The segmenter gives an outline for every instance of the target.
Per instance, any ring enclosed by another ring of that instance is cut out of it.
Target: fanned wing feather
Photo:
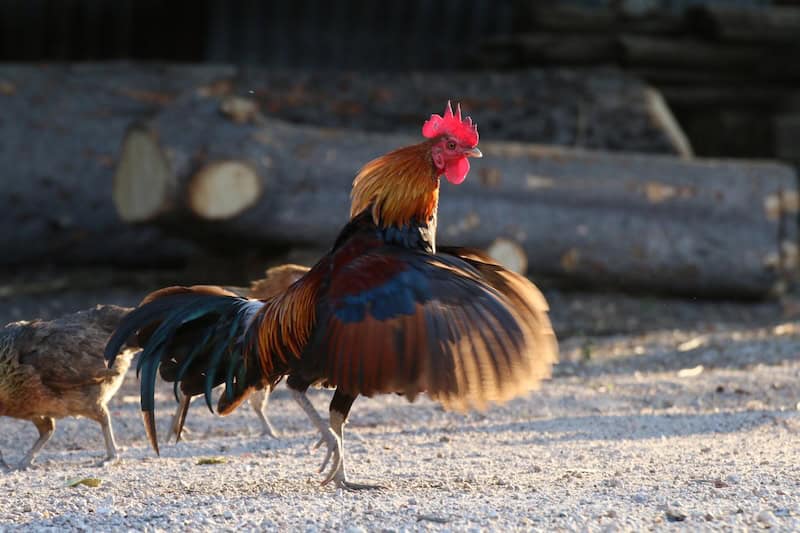
[[[352,253],[343,252],[345,259],[334,259],[328,286],[317,307],[318,321],[305,354],[324,354],[326,379],[350,393],[369,395],[399,391],[412,398],[423,390],[449,408],[461,410],[471,407],[483,408],[487,402],[500,402],[536,387],[540,380],[548,376],[557,354],[555,339],[546,312],[546,304],[537,289],[527,280],[477,256],[469,256],[465,259],[449,254],[433,255],[395,247],[384,246]]]

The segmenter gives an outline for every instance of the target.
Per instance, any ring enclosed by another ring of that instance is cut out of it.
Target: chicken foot
[[[343,428],[352,405],[356,398],[343,393],[337,388],[330,405],[330,416],[329,425],[325,422],[307,398],[304,391],[296,390],[290,380],[289,386],[294,398],[320,432],[321,438],[315,445],[314,449],[321,447],[323,443],[327,445],[327,452],[319,472],[325,471],[327,465],[331,461],[331,466],[321,484],[325,485],[333,481],[337,488],[352,490],[382,489],[382,486],[349,482],[347,478],[344,462],[343,435]]]
[[[321,436],[318,446],[324,441],[327,445],[327,452],[323,462],[319,470],[320,474],[324,471],[327,465],[332,459],[331,468],[322,483],[323,486],[334,479],[342,464],[342,457],[341,442],[338,436],[333,430],[322,418],[311,403],[304,392],[290,387],[294,399],[303,410],[307,416],[319,431]]]

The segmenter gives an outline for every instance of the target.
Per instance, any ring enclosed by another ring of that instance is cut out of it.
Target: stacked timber
[[[439,243],[493,248],[533,274],[550,276],[585,285],[626,287],[695,295],[758,296],[780,292],[798,268],[797,234],[798,188],[792,168],[774,163],[682,159],[668,156],[617,154],[520,143],[482,141],[483,159],[474,163],[470,179],[456,188],[444,183],[439,218]],[[361,164],[391,149],[418,141],[414,131],[402,136],[303,126],[264,116],[245,95],[233,108],[228,99],[194,94],[169,103],[153,120],[129,129],[115,178],[115,205],[125,220],[152,225],[210,247],[224,243],[231,247],[292,245],[325,251],[347,219],[350,183]],[[231,108],[250,109],[247,121],[229,112]]]
[[[308,73],[212,65],[169,65],[106,63],[66,65],[0,65],[0,211],[0,266],[49,263],[64,264],[112,264],[155,266],[184,262],[199,250],[190,241],[167,236],[159,228],[132,226],[124,222],[137,216],[124,212],[120,218],[112,201],[113,175],[121,151],[120,142],[131,123],[149,119],[185,93],[224,101],[217,111],[245,124],[257,114],[300,124],[349,128],[369,132],[419,131],[422,114],[440,110],[448,98],[460,98],[481,120],[481,132],[488,138],[522,140],[610,150],[642,151],[674,154],[682,152],[681,135],[675,132],[657,94],[632,77],[608,70],[534,70],[520,73],[373,75],[341,73],[319,76]],[[198,201],[218,194],[216,187],[256,187],[241,165],[222,165],[214,171],[229,177],[223,184],[199,176],[194,183]],[[154,166],[141,169],[146,184],[166,172],[156,159],[133,141],[124,147],[126,157],[140,158]],[[133,188],[124,194],[142,195],[141,205],[162,191]],[[215,206],[219,218],[241,206]],[[303,145],[299,142],[294,148],[302,158]],[[240,93],[253,99],[239,100]]]
[[[487,40],[475,58],[475,63],[487,67],[525,68],[544,65],[616,65],[644,79],[661,92],[691,141],[696,153],[707,155],[732,155],[740,157],[779,157],[800,163],[795,146],[787,146],[785,140],[800,109],[800,5],[752,5],[709,2],[686,9],[649,7],[658,3],[618,2],[601,2],[592,7],[564,2],[524,2],[517,33]]]

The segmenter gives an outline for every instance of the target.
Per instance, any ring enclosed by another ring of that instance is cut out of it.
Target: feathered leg
[[[261,422],[262,427],[261,436],[268,436],[275,439],[279,439],[279,435],[271,424],[266,415],[266,411],[268,404],[269,396],[272,391],[272,387],[268,386],[263,389],[256,390],[250,395],[249,400],[251,406]]]
[[[51,437],[55,429],[55,419],[48,417],[38,417],[32,420],[38,431],[40,436],[26,455],[21,461],[18,466],[18,469],[23,470],[29,468],[32,464],[37,454],[45,444]]]

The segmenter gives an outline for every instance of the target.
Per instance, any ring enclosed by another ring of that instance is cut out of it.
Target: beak
[[[478,158],[482,158],[483,156],[481,151],[476,147],[471,149],[464,152],[464,155],[468,157]]]

